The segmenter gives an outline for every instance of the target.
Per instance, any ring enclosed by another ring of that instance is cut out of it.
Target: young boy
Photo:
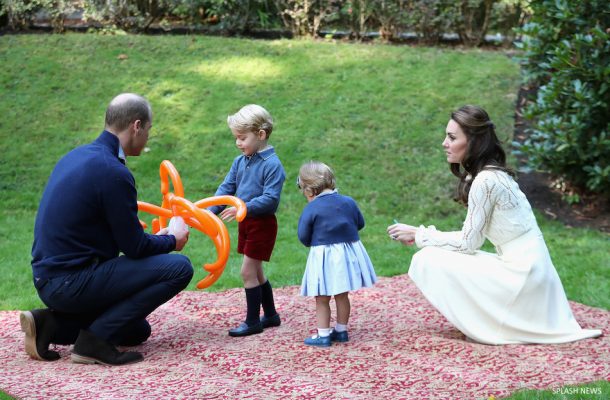
[[[235,158],[230,170],[214,195],[233,195],[243,200],[247,208],[247,216],[238,226],[238,253],[244,255],[241,271],[241,275],[244,283],[247,305],[247,312],[245,321],[235,328],[229,330],[229,335],[236,337],[261,333],[263,328],[279,326],[281,322],[280,317],[275,308],[271,285],[263,273],[263,261],[269,261],[275,243],[277,232],[277,222],[275,214],[279,204],[281,192],[285,178],[285,173],[282,165],[272,146],[267,143],[273,128],[273,120],[268,111],[257,105],[251,104],[244,107],[226,119],[235,139],[237,147],[243,154]],[[235,220],[236,209],[232,207],[215,206],[208,209],[226,221]],[[259,318],[261,303],[265,315]]]

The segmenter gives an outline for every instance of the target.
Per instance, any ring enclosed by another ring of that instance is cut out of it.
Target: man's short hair
[[[141,96],[131,93],[124,93],[115,97],[108,106],[105,117],[105,125],[118,131],[122,131],[128,128],[129,124],[137,120],[141,120],[143,125],[152,120],[152,111],[149,102]]]

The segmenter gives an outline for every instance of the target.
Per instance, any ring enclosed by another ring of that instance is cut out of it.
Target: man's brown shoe
[[[72,350],[71,359],[74,363],[95,364],[99,364],[115,366],[133,363],[143,361],[143,357],[141,353],[132,351],[122,352],[118,351],[114,345],[102,339],[97,337],[91,332],[85,330],[81,330]]]
[[[20,321],[21,329],[25,334],[25,351],[31,358],[44,361],[54,361],[60,358],[59,353],[48,349],[53,335],[57,328],[55,320],[51,310],[47,309],[36,309],[36,310],[20,312]]]

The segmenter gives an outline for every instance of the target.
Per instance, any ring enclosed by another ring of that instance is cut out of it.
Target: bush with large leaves
[[[563,178],[577,188],[608,196],[610,191],[610,4],[607,0],[547,0],[531,2],[533,17],[520,31],[525,36],[520,46],[524,51],[523,65],[527,80],[538,87],[537,98],[526,107],[524,116],[533,122],[529,137],[521,148],[534,167],[544,169]]]

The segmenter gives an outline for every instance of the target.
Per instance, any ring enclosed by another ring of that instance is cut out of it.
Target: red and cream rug
[[[486,399],[492,395],[498,398],[523,388],[557,388],[562,385],[610,379],[610,312],[571,302],[575,316],[584,328],[601,328],[606,334],[599,338],[558,345],[523,345],[489,346],[469,342],[429,305],[406,275],[383,279],[373,288],[361,290],[352,294],[352,314],[350,324],[350,342],[326,348],[312,348],[302,344],[303,338],[315,331],[315,305],[313,299],[300,297],[297,286],[275,289],[276,303],[282,318],[282,326],[246,338],[230,338],[226,331],[240,322],[244,312],[244,290],[235,289],[217,293],[199,292],[184,292],[154,312],[149,318],[154,331],[149,341],[136,349],[145,354],[145,362],[119,367],[73,364],[69,359],[69,347],[58,346],[62,359],[55,362],[42,362],[29,359],[23,349],[23,334],[19,329],[18,311],[0,311],[0,389],[19,399],[369,399]]]

